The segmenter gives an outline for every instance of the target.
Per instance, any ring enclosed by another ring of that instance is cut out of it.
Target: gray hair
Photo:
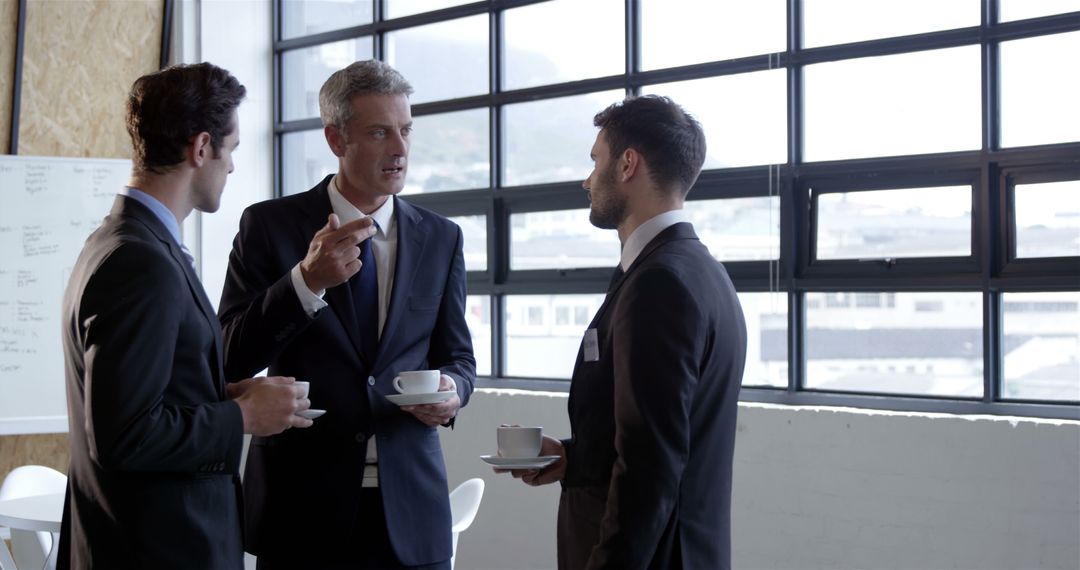
[[[352,113],[351,101],[354,97],[368,94],[387,95],[410,95],[413,91],[411,84],[397,71],[385,63],[377,60],[356,61],[331,75],[322,86],[319,94],[320,114],[323,126],[334,125],[340,129],[344,128]]]

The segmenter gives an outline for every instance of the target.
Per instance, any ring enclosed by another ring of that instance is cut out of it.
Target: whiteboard
[[[71,270],[87,236],[98,226],[111,208],[116,193],[127,183],[131,170],[131,160],[39,157],[0,155],[0,434],[67,432],[66,401],[60,315],[63,295]]]

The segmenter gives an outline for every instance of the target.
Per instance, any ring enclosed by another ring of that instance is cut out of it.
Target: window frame
[[[488,230],[488,270],[467,272],[469,294],[489,297],[493,376],[478,379],[477,386],[567,391],[569,380],[506,377],[505,300],[506,295],[604,293],[612,267],[565,270],[510,270],[510,214],[588,207],[579,180],[508,187],[502,185],[504,105],[615,89],[632,95],[649,85],[781,68],[787,73],[787,163],[703,171],[688,201],[777,195],[780,199],[780,246],[776,260],[724,262],[739,292],[780,292],[787,297],[787,387],[742,387],[741,400],[794,405],[822,405],[924,412],[968,413],[1080,419],[1080,402],[1031,402],[1002,399],[1002,294],[1017,291],[1079,290],[1080,258],[1014,259],[1014,184],[1056,176],[1080,176],[1080,142],[1001,149],[1000,145],[999,42],[1080,30],[1078,12],[998,23],[998,0],[981,0],[979,26],[802,49],[801,44],[801,0],[786,0],[786,51],[645,71],[639,68],[642,41],[638,0],[625,0],[625,73],[507,91],[502,90],[503,11],[548,0],[485,0],[394,19],[384,19],[383,0],[373,0],[374,20],[369,24],[280,41],[280,1],[274,1],[275,196],[282,196],[281,138],[285,133],[322,128],[318,118],[281,122],[281,52],[370,34],[376,58],[383,59],[386,32],[478,14],[489,14],[489,93],[480,95],[413,105],[413,116],[482,108],[489,109],[490,187],[406,196],[409,201],[447,215],[486,215]],[[853,292],[952,291],[978,292],[982,295],[984,395],[978,399],[805,390],[806,292]],[[965,46],[981,46],[981,148],[971,151],[807,163],[803,161],[803,67],[815,63]],[[810,188],[826,192],[949,185],[970,183],[973,195],[971,256],[939,258],[897,258],[893,264],[852,260],[815,260],[812,242],[816,235],[817,199]]]

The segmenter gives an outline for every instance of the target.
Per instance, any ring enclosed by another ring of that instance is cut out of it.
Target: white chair
[[[478,511],[485,487],[484,479],[472,478],[462,483],[449,494],[452,522],[453,550],[451,561],[451,570],[453,570],[455,561],[459,535],[470,527]]]
[[[6,500],[45,494],[62,493],[66,490],[67,477],[62,473],[48,467],[36,465],[29,465],[16,468],[7,475],[0,486],[0,500]],[[3,561],[6,552],[0,554],[0,566],[6,569],[6,564],[13,564],[12,568],[43,568],[53,544],[54,534],[49,532],[39,532],[11,529],[11,541],[13,560]]]

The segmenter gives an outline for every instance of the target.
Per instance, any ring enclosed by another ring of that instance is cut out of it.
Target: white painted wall
[[[733,563],[736,568],[834,569],[839,568],[912,569],[968,568],[975,569],[1080,569],[1080,422],[884,412],[826,408],[797,408],[760,404],[740,405],[736,451],[733,511]],[[507,476],[496,476],[477,456],[495,452],[495,429],[501,422],[545,426],[545,431],[560,438],[568,434],[565,394],[480,390],[460,415],[456,429],[443,431],[443,441],[451,487],[470,477],[483,477],[488,487],[474,525],[460,537],[457,570],[554,569],[557,486],[530,488]]]

